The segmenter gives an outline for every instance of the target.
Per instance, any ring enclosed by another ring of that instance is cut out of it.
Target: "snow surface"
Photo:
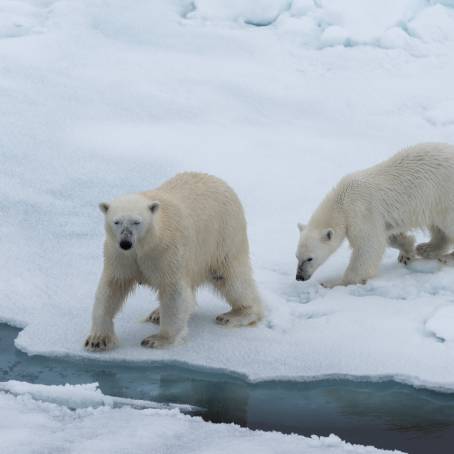
[[[234,425],[205,423],[202,419],[182,415],[178,410],[136,409],[129,407],[113,408],[109,406],[80,408],[74,411],[50,401],[60,398],[60,392],[53,387],[47,387],[47,401],[35,400],[27,393],[17,396],[0,391],[0,437],[2,454],[43,453],[79,453],[83,452],[98,453],[174,453],[221,454],[234,452],[253,454],[257,453],[266,454],[284,453],[291,454],[337,454],[360,453],[367,454],[386,452],[369,447],[354,446],[343,442],[335,436],[306,438],[295,435],[287,435],[247,430]],[[80,387],[75,387],[73,395],[78,396],[81,391]],[[41,391],[46,394],[44,386]]]
[[[452,9],[454,2],[448,0],[334,0],[194,0],[192,8],[185,17],[212,22],[233,22],[258,26],[275,25],[276,30],[287,30],[299,39],[315,48],[321,48],[340,45],[349,47],[360,45],[367,45],[388,48],[401,48],[411,52],[422,51],[422,43],[453,41],[454,37],[452,23],[454,16]]]
[[[454,303],[453,269],[427,263],[405,268],[397,264],[396,252],[388,250],[379,275],[365,286],[324,290],[318,283],[343,273],[350,253],[345,245],[308,284],[295,282],[297,221],[306,221],[320,200],[342,175],[385,159],[402,147],[422,141],[454,141],[454,6],[452,2],[414,1],[231,1],[138,0],[125,7],[121,0],[25,0],[0,2],[0,167],[2,262],[0,281],[0,319],[24,328],[15,344],[30,354],[88,356],[111,361],[175,361],[236,372],[254,380],[285,378],[314,379],[332,376],[386,378],[437,388],[454,390],[454,324],[442,323],[446,314],[451,320]],[[239,193],[247,212],[255,272],[267,308],[266,320],[256,328],[229,330],[214,324],[214,317],[227,306],[208,290],[199,293],[199,307],[191,321],[186,343],[162,350],[141,349],[140,340],[158,329],[140,322],[156,305],[156,296],[141,288],[129,301],[115,323],[121,346],[109,354],[88,355],[81,347],[89,329],[93,297],[102,264],[103,221],[96,204],[124,193],[151,188],[183,169],[210,172],[227,180]]]
[[[454,318],[454,306],[453,304],[442,307],[435,312],[432,317],[429,318],[426,323],[426,329],[439,339],[442,342],[446,341],[450,342],[454,342],[454,332],[453,328]]]

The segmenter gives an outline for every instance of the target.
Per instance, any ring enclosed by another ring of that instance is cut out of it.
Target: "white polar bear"
[[[157,290],[160,304],[159,308],[151,313],[147,320],[160,324],[160,333],[146,338],[141,342],[144,347],[158,347],[173,343],[185,334],[187,322],[195,306],[195,295],[197,288],[209,282],[230,304],[231,311],[217,317],[218,324],[233,326],[252,325],[262,318],[262,306],[252,274],[245,217],[240,201],[232,189],[220,179],[209,175],[197,173],[181,173],[154,190],[121,197],[108,204],[104,203],[99,206],[105,215],[106,238],[104,248],[104,267],[97,291],[93,309],[91,333],[84,344],[88,351],[101,351],[111,349],[116,342],[113,320],[129,293],[140,283]]]
[[[297,251],[298,266],[297,280],[307,281],[312,275],[343,242],[346,237],[352,249],[351,260],[342,280],[327,286],[356,284],[365,282],[376,274],[387,245],[400,250],[399,261],[406,263],[418,255],[424,258],[443,259],[454,242],[454,146],[446,144],[419,144],[398,153],[388,160],[365,170],[356,172],[343,178],[333,190],[329,193],[315,212],[307,226],[299,225],[301,233]],[[431,241],[414,247],[414,238],[405,234],[411,229],[428,229],[432,236]]]

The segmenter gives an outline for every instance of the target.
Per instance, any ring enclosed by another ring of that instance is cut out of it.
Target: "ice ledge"
[[[191,412],[201,410],[197,408],[189,405],[165,404],[142,400],[132,399],[106,395],[99,389],[98,383],[71,385],[51,385],[33,384],[25,382],[13,380],[4,382],[0,382],[0,391],[6,392],[16,396],[23,395],[27,395],[36,400],[67,407],[73,409],[106,407],[115,408],[126,406],[138,409],[149,409],[172,410]]]
[[[108,452],[112,454],[125,452],[146,453],[153,447],[153,452],[190,453],[210,452],[214,454],[230,452],[305,454],[350,454],[354,453],[373,454],[388,452],[374,448],[349,444],[334,435],[328,437],[288,435],[272,432],[253,431],[230,424],[215,424],[204,422],[201,418],[184,415],[177,410],[147,409],[140,410],[126,406],[115,408],[103,405],[97,408],[83,406],[73,411],[56,402],[65,396],[63,400],[79,401],[102,400],[102,395],[94,385],[56,387],[17,382],[7,382],[3,387],[14,391],[17,397],[0,390],[0,433],[2,440],[2,452],[28,453],[31,445],[39,452],[61,452],[69,450],[73,452]],[[34,400],[33,396],[37,394],[48,402]]]

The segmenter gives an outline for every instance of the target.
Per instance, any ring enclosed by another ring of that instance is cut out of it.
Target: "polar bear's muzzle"
[[[306,275],[301,273],[297,273],[296,278],[297,281],[306,281],[310,279],[311,277],[311,275]]]
[[[133,244],[132,238],[133,236],[132,232],[128,229],[123,229],[120,235],[120,240],[119,245],[121,249],[125,250],[129,250],[132,248]]]
[[[132,248],[132,242],[128,240],[121,240],[120,243],[120,248],[124,250],[128,250]]]
[[[299,281],[306,281],[308,280],[313,276],[305,270],[305,262],[304,262],[300,264],[299,264],[297,269],[296,280]]]

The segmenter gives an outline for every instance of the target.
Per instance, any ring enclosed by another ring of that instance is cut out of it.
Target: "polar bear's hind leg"
[[[157,308],[151,312],[145,320],[145,322],[149,322],[158,325],[160,324],[160,309],[159,307]]]
[[[448,237],[444,231],[437,226],[433,226],[430,230],[432,235],[430,241],[426,243],[422,243],[416,246],[416,253],[421,257],[425,259],[439,259],[449,252],[450,241]]]
[[[259,295],[252,275],[251,267],[249,263],[244,263],[230,267],[222,273],[223,279],[214,282],[214,286],[226,300],[232,309],[228,312],[220,315],[216,317],[216,323],[226,326],[232,327],[253,325],[259,322],[263,318],[262,308]]]

